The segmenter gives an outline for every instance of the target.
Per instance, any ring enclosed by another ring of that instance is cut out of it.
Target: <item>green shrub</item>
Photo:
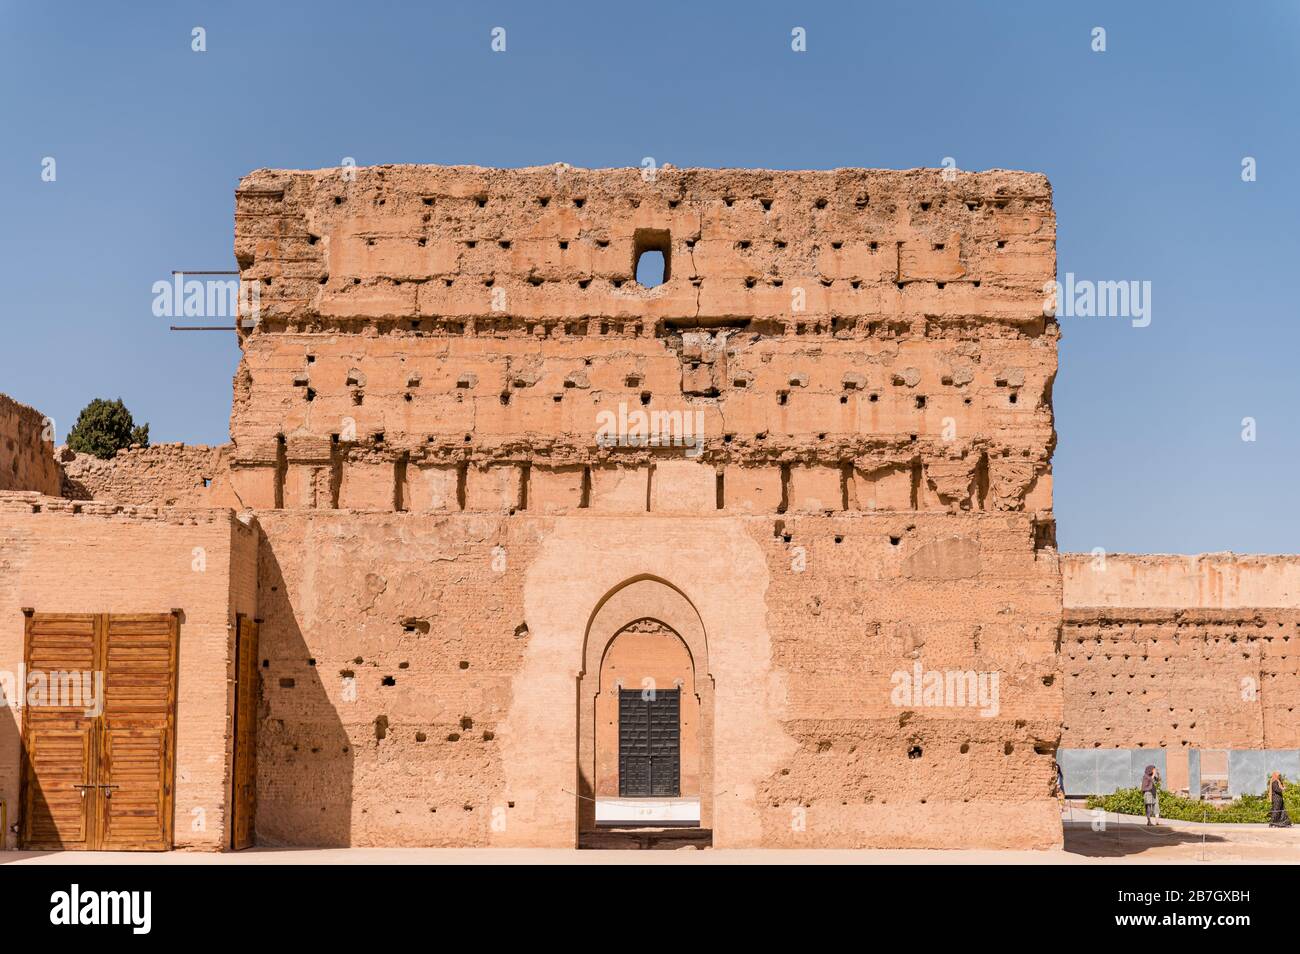
[[[1270,815],[1270,799],[1264,796],[1244,795],[1220,807],[1205,801],[1180,796],[1161,788],[1158,793],[1161,818],[1177,820],[1217,823],[1267,823]],[[1119,814],[1144,815],[1144,803],[1141,791],[1136,788],[1120,789],[1107,796],[1090,796],[1086,803],[1088,808],[1101,809]],[[1293,822],[1300,819],[1300,784],[1284,780],[1284,805]]]
[[[149,424],[136,425],[132,415],[120,398],[112,401],[98,398],[91,401],[81,412],[67,439],[67,446],[75,452],[91,454],[102,459],[112,458],[118,451],[134,444],[149,445]]]

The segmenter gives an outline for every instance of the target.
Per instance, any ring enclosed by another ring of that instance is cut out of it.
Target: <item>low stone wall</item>
[[[1063,555],[1061,561],[1064,605],[1061,650],[1065,705],[1060,757],[1071,795],[1088,789],[1113,790],[1124,776],[1133,784],[1132,768],[1167,758],[1166,783],[1171,790],[1211,796],[1262,791],[1265,769],[1295,774],[1300,756],[1300,711],[1296,698],[1300,680],[1300,557],[1220,553],[1197,555]]]
[[[239,500],[229,489],[227,481],[229,445],[215,447],[170,443],[124,449],[112,458],[106,460],[60,448],[60,458],[63,463],[63,496],[78,500],[93,500],[144,506],[222,507],[241,508]]]

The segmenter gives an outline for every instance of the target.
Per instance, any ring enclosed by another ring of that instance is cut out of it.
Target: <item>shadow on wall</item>
[[[17,828],[20,821],[20,797],[22,764],[21,751],[22,743],[16,708],[6,699],[6,705],[0,707],[0,765],[7,766],[12,774],[7,774],[0,782],[0,797],[5,803],[5,830],[0,833],[0,848],[11,849],[17,846]],[[37,792],[36,797],[39,802],[44,803],[43,793]],[[14,691],[20,693],[23,689],[15,684]]]
[[[354,763],[353,745],[321,678],[335,676],[341,685],[345,676],[318,671],[295,615],[280,565],[263,533],[259,563],[259,600],[262,622],[258,636],[262,690],[258,713],[256,843],[260,846],[346,847],[351,845]]]

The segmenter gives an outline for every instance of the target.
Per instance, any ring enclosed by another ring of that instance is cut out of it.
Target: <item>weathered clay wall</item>
[[[1248,610],[1263,608],[1300,608],[1300,556],[1235,554],[1228,552],[1191,555],[1146,554],[1062,555],[1065,608],[1119,607],[1142,608]]]
[[[1063,556],[1064,627],[1062,649],[1065,683],[1064,748],[1167,748],[1171,756],[1192,749],[1294,749],[1300,747],[1300,716],[1296,688],[1300,683],[1300,556],[1237,556],[1229,553],[1194,556],[1141,555]]]
[[[113,458],[101,459],[89,454],[79,454],[63,448],[60,455],[64,473],[62,495],[71,499],[104,501],[143,506],[216,507],[241,508],[242,504],[230,488],[228,459],[231,445],[214,447],[168,443],[120,450]]]
[[[244,331],[232,420],[232,485],[265,530],[259,568],[266,703],[259,743],[259,837],[273,843],[573,845],[609,748],[595,743],[595,677],[607,641],[635,619],[658,619],[687,642],[699,695],[702,819],[719,845],[1051,845],[1060,842],[1059,818],[1047,792],[1062,710],[1055,651],[1061,608],[1050,497],[1057,326],[1042,315],[1042,285],[1054,275],[1054,221],[1046,179],[1022,173],[762,172],[663,169],[651,183],[634,170],[587,171],[558,166],[523,170],[413,167],[252,173],[237,191],[236,252],[243,281],[259,285],[259,320]],[[994,707],[898,700],[897,679],[918,670],[999,677]],[[648,249],[666,254],[666,282],[652,289],[635,283],[636,256]],[[638,442],[655,425],[677,426],[674,447]]]
[[[768,803],[763,824],[766,844],[808,844],[790,825],[790,803],[805,805],[814,843],[826,845],[971,846],[1042,846],[1059,840],[1059,815],[1045,801],[1062,712],[1055,643],[1059,625],[1059,572],[1054,549],[1035,550],[1033,521],[1021,514],[967,517],[958,527],[947,516],[893,514],[847,519],[789,518],[765,543],[770,585],[765,601],[773,637],[773,663],[788,687],[785,729],[799,744],[784,767],[759,788]],[[900,673],[919,666],[925,671],[998,673],[997,711],[934,704],[928,696],[901,705],[890,689]],[[748,529],[757,537],[769,527],[755,520]],[[804,572],[791,572],[806,559]]]
[[[257,607],[250,577],[256,555],[256,530],[238,522],[229,510],[129,508],[93,502],[81,503],[38,495],[0,493],[0,668],[17,674],[24,658],[24,606],[43,612],[94,613],[163,613],[182,608],[176,720],[175,842],[178,847],[220,848],[224,844],[229,788],[229,720],[233,673],[231,628],[237,612],[254,615]],[[0,708],[0,795],[10,807],[10,822],[18,821],[21,710]]]
[[[664,170],[649,184],[634,170],[379,167],[343,179],[337,171],[253,173],[237,192],[236,249],[243,281],[260,283],[261,319],[246,335],[232,418],[237,490],[252,506],[392,508],[398,504],[444,506],[459,465],[554,468],[621,463],[646,467],[650,452],[596,446],[601,415],[701,414],[702,462],[729,470],[748,508],[774,513],[799,476],[821,508],[1050,510],[1051,386],[1056,370],[1056,325],[1042,316],[1042,286],[1054,273],[1054,220],[1044,177],[1006,172],[960,175],[948,183],[939,172]],[[648,247],[668,253],[668,281],[650,290],[634,282],[635,254]]]
[[[265,535],[261,564],[265,711],[259,746],[258,838],[272,844],[572,845],[576,836],[576,686],[593,613],[628,581],[649,576],[680,590],[697,610],[707,639],[707,682],[714,690],[712,826],[719,845],[1048,845],[1061,836],[1054,802],[1046,797],[1061,713],[1054,648],[1060,600],[1055,553],[1033,550],[1031,521],[1024,515],[981,515],[960,542],[945,515],[800,516],[776,525],[771,518],[592,514],[566,516],[279,511],[259,515]],[[920,662],[928,669],[993,670],[1001,674],[998,712],[986,718],[969,708],[894,704],[891,679]]]
[[[35,409],[21,404],[0,393],[0,490],[32,491],[56,496],[60,494],[60,470],[54,458],[52,440],[44,436],[48,423],[45,417]]]

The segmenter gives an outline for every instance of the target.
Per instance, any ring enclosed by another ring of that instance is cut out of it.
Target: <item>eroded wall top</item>
[[[815,333],[823,321],[899,317],[965,318],[1041,327],[1043,284],[1054,277],[1055,224],[1049,183],[1043,175],[1009,171],[946,174],[937,170],[857,170],[785,172],[662,168],[650,182],[636,169],[588,170],[556,165],[515,170],[472,167],[400,166],[302,171],[259,170],[244,178],[237,192],[235,249],[243,280],[260,280],[261,316],[272,327],[310,317],[328,321],[426,318],[425,332],[478,318],[510,325],[603,318],[639,324],[665,320],[684,325],[762,318]],[[634,263],[641,250],[661,250],[669,261],[667,287],[652,293],[635,285]],[[802,286],[806,301],[801,311],[791,311],[792,288]],[[493,308],[493,289],[506,291],[507,308]]]
[[[243,508],[243,503],[230,491],[228,469],[229,445],[215,447],[167,443],[121,449],[110,459],[101,459],[63,447],[60,456],[63,467],[63,496],[73,499],[105,501],[133,505]]]
[[[1240,555],[1228,552],[1196,555],[1063,554],[1061,558],[1065,608],[1126,608],[1227,610],[1265,608],[1300,608],[1300,555]]]
[[[37,410],[0,393],[0,490],[28,490],[56,496],[60,493],[61,474],[53,454],[52,428],[46,418]]]
[[[236,250],[242,281],[258,290],[258,321],[240,334],[244,351],[231,418],[237,468],[319,464],[313,505],[336,506],[348,463],[398,469],[379,481],[401,484],[401,466],[642,466],[663,453],[643,444],[600,445],[602,420],[635,429],[638,415],[699,434],[698,461],[718,467],[818,467],[838,509],[856,497],[872,507],[1050,510],[1051,390],[1056,368],[1057,325],[1043,314],[1043,286],[1055,276],[1055,222],[1049,185],[1042,175],[1002,171],[945,175],[941,170],[780,172],[741,170],[584,170],[560,165],[517,170],[424,166],[254,172],[237,191]],[[636,259],[648,251],[664,255],[665,281],[652,289],[636,283]],[[830,488],[857,475],[862,486]]]

